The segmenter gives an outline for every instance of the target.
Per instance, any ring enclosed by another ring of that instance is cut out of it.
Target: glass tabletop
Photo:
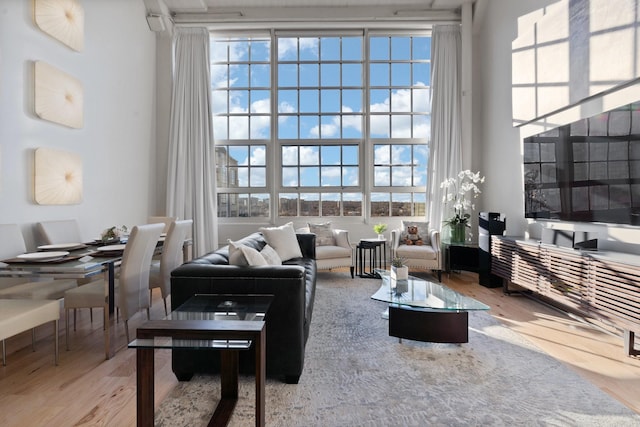
[[[246,294],[242,295],[230,294],[196,294],[189,299],[163,319],[164,321],[175,322],[186,320],[199,320],[212,321],[212,330],[216,323],[231,321],[250,322],[264,322],[266,316],[273,297],[269,295]],[[204,348],[223,349],[248,349],[251,345],[251,340],[241,340],[219,339],[212,340],[190,339],[177,339],[159,336],[151,339],[136,339],[128,344],[128,348],[200,349]]]
[[[456,311],[486,310],[490,309],[490,307],[474,299],[459,293],[441,284],[434,282],[421,279],[411,276],[406,280],[392,280],[388,270],[375,269],[382,279],[382,285],[378,291],[371,297],[372,299],[393,304],[404,305],[412,307]]]

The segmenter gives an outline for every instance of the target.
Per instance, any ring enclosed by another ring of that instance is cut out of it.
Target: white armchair
[[[324,224],[317,224],[316,227],[326,226],[327,233],[329,229],[333,238],[328,240],[316,239],[316,265],[318,270],[331,270],[337,268],[349,267],[352,278],[354,278],[353,249],[350,243],[347,230],[338,229],[334,229]],[[297,232],[308,233],[312,231],[310,226],[299,228]],[[318,236],[318,232],[314,233]]]
[[[396,229],[391,231],[391,256],[403,258],[407,267],[421,269],[432,270],[437,274],[439,282],[441,279],[442,263],[441,240],[439,230],[431,229],[421,235],[422,245],[406,244],[402,237],[406,228],[403,223],[403,229]]]

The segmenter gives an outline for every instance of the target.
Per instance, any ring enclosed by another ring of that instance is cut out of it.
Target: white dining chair
[[[81,243],[83,242],[77,220],[73,219],[66,220],[58,220],[42,221],[37,223],[37,228],[44,242],[48,245],[70,243]]]
[[[161,256],[159,262],[154,262],[151,266],[149,281],[149,290],[151,299],[151,293],[154,288],[160,288],[164,304],[165,315],[168,315],[167,302],[167,298],[170,294],[170,281],[171,271],[182,264],[183,258],[183,245],[192,227],[193,220],[184,220],[182,221],[175,221],[170,224],[162,249]]]
[[[115,280],[115,300],[118,308],[122,314],[124,321],[127,344],[129,341],[128,320],[136,313],[143,308],[147,310],[147,318],[149,318],[150,301],[148,288],[151,260],[163,229],[163,224],[148,224],[133,227],[127,243],[124,250],[119,275]],[[109,316],[108,311],[108,284],[104,278],[79,287],[66,292],[64,298],[66,329],[66,341],[67,351],[69,347],[69,309],[90,307],[103,308],[104,315],[105,351],[108,355]],[[74,331],[76,328],[76,322],[74,317]]]
[[[147,222],[148,223],[150,224],[155,223],[160,223],[164,224],[163,234],[164,233],[168,233],[170,225],[174,222],[178,220],[178,217],[160,216],[149,216]]]

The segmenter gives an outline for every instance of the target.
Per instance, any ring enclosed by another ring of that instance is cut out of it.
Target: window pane
[[[213,135],[215,139],[228,139],[227,128],[227,116],[223,117],[213,117]]]
[[[300,193],[300,216],[319,216],[319,194],[315,193]]]
[[[321,102],[321,112],[328,112],[337,113],[341,111],[340,104],[340,90],[322,90],[320,102]]]
[[[298,158],[298,146],[282,146],[282,165],[297,165],[299,161]]]
[[[370,119],[371,137],[376,138],[388,138],[389,136],[390,119],[391,117],[387,115],[372,115]]]
[[[319,186],[320,182],[319,175],[319,167],[300,167],[300,187],[315,187]]]
[[[342,197],[343,201],[343,216],[362,216],[362,193],[343,193]]]
[[[336,138],[340,138],[340,128],[341,130],[340,121],[340,116],[321,116],[321,138],[325,139],[330,138],[334,139]]]
[[[408,165],[412,163],[411,158],[412,154],[411,145],[400,145],[394,144],[391,149],[392,154],[391,163],[394,164],[401,164]]]
[[[343,164],[350,165],[357,165],[359,162],[359,151],[358,146],[354,145],[346,145],[342,147]]]
[[[415,63],[412,65],[413,69],[413,84],[417,86],[430,86],[430,64],[426,63]]]
[[[318,132],[318,127],[319,125],[317,116],[304,116],[300,118],[300,138],[302,139],[317,138]]]
[[[362,90],[343,90],[342,108],[340,109],[344,112],[362,112]]]
[[[411,193],[392,193],[391,214],[393,216],[412,216],[411,201]],[[427,236],[420,236],[424,239]]]
[[[410,86],[411,82],[411,65],[408,63],[393,63],[391,67],[391,86]]]
[[[369,76],[371,86],[389,86],[390,82],[389,77],[389,64],[381,64],[375,63],[370,65],[370,78]]]
[[[411,59],[411,39],[408,37],[391,37],[391,60],[407,60]]]
[[[252,194],[250,197],[250,217],[269,217],[270,211],[269,194]]]
[[[362,39],[359,37],[347,37],[342,39],[342,60],[362,60]]]
[[[299,165],[319,165],[319,146],[300,146],[300,158]]]
[[[386,165],[390,164],[391,160],[391,145],[374,145],[374,165]]]
[[[233,62],[246,61],[248,60],[248,54],[249,48],[248,41],[244,40],[234,40],[229,42],[229,61]]]
[[[297,38],[278,38],[278,59],[282,61],[293,61],[297,60],[298,56],[297,54],[298,46]]]
[[[413,116],[413,137],[416,138],[426,139],[430,138],[430,116]]]
[[[342,86],[362,86],[362,68],[361,64],[342,64]]]
[[[336,37],[322,37],[321,40],[321,60],[336,60],[340,59],[340,38]]]
[[[212,109],[214,114],[224,114],[228,113],[227,98],[227,91],[214,91],[212,95]]]
[[[260,61],[264,62],[270,60],[270,41],[257,41],[255,40],[251,42],[251,54],[250,61]]]
[[[390,95],[388,89],[382,89],[380,90],[371,90],[370,92],[371,112],[386,112],[390,111]]]
[[[321,216],[340,216],[341,211],[340,194],[336,193],[322,193],[321,196]]]
[[[392,130],[392,138],[411,138],[411,117],[407,115],[408,116],[399,116],[395,115],[391,117],[392,123],[391,122]]]
[[[278,138],[283,139],[298,139],[298,117],[294,116],[279,116],[278,121]]]
[[[319,112],[319,107],[318,90],[300,90],[300,112]]]
[[[395,166],[391,168],[391,186],[412,186],[412,168],[407,166]]]
[[[228,88],[228,74],[227,76],[228,65],[224,64],[218,65],[211,65],[211,79],[213,88]]]
[[[250,66],[251,80],[251,87],[270,87],[270,69],[269,65],[263,64],[256,64]]]
[[[390,168],[386,166],[374,166],[374,186],[390,186]]]
[[[356,116],[343,116],[342,121],[342,138],[352,138],[356,139],[362,137],[362,116],[358,115]]]
[[[298,167],[283,167],[282,172],[282,187],[298,187]]]
[[[248,116],[233,116],[229,118],[229,122],[230,132],[229,139],[247,139],[249,134],[248,129]]]
[[[321,86],[340,86],[340,64],[322,64],[321,69]]]
[[[389,199],[390,195],[387,193],[371,193],[371,216],[376,217],[389,216],[390,214],[389,204],[390,200]]]
[[[251,139],[268,139],[270,134],[270,130],[269,126],[270,124],[270,120],[268,116],[250,116],[251,132]]]
[[[411,92],[408,90],[402,89],[392,91],[391,96],[391,112],[411,112]]]
[[[321,146],[321,165],[339,165],[341,160],[340,155],[340,146]]]
[[[345,166],[342,170],[342,186],[359,186],[359,167],[353,167]]]
[[[417,37],[413,37],[413,59],[420,60],[429,60],[431,57],[431,37],[419,36]]]
[[[426,193],[414,193],[413,196],[414,201],[413,206],[413,216],[426,216]]]
[[[300,86],[313,87],[317,87],[319,83],[319,68],[318,64],[302,64],[299,66],[300,70]]]
[[[251,151],[250,164],[254,166],[266,165],[266,146],[262,145],[251,146]]]
[[[279,194],[279,207],[278,212],[279,216],[298,216],[298,207],[297,209],[298,201],[298,195],[294,193],[288,194]]]
[[[216,41],[212,43],[211,56],[211,60],[217,62],[226,62],[228,59],[228,52],[227,54],[228,47],[228,43],[223,41]]]
[[[299,38],[300,48],[300,60],[305,61],[311,60],[312,61],[318,61],[318,45],[319,39],[315,37],[311,38]]]
[[[278,67],[278,82],[279,86],[289,87],[293,87],[297,86],[298,82],[298,70],[297,65],[293,64],[280,64]]]
[[[231,65],[229,69],[230,75],[230,86],[235,87],[249,87],[249,66],[246,64]]]
[[[341,167],[321,167],[321,186],[341,186]]]
[[[384,60],[389,59],[389,37],[370,37],[370,58],[373,60]]]
[[[298,90],[279,90],[278,93],[278,111],[281,113],[294,113],[298,111],[298,98],[297,100]]]
[[[424,89],[413,89],[413,105],[412,112],[423,112],[425,113],[430,112],[429,105],[430,105],[429,100],[429,91]]]
[[[230,108],[230,112],[235,113],[240,113],[248,111],[248,90],[233,90],[229,92]]]

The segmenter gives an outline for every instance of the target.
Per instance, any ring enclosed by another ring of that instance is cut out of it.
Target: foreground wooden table
[[[196,342],[190,341],[191,344],[177,342],[173,340],[249,340],[255,350],[255,426],[265,426],[265,384],[266,372],[265,342],[266,331],[264,321],[211,320],[157,320],[147,322],[137,330],[137,339],[128,346],[137,349],[137,426],[154,426],[154,350],[158,348],[199,348]],[[230,346],[226,348],[217,347],[221,353],[221,398],[208,425],[213,426],[227,426],[238,399],[238,348]],[[169,336],[172,340],[157,340]]]

